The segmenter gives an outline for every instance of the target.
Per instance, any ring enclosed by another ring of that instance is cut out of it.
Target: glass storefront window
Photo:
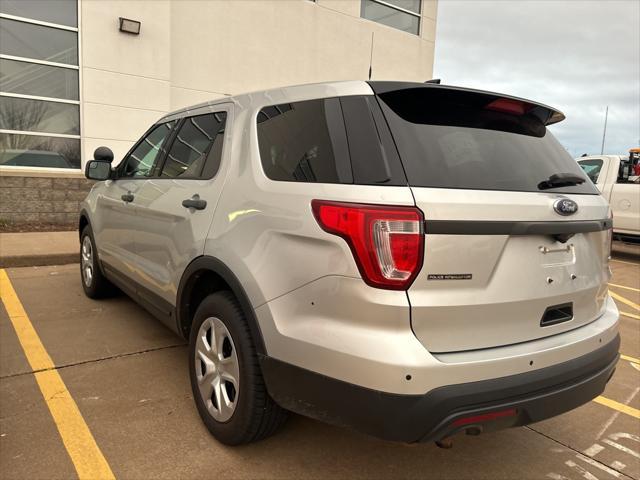
[[[0,13],[6,14],[73,27],[77,27],[78,23],[77,12],[77,0],[0,0]]]
[[[78,70],[5,59],[0,59],[0,91],[5,92],[44,97],[78,100],[79,96]]]
[[[65,134],[79,135],[80,131],[79,120],[79,105],[64,103],[18,98],[0,96],[0,129],[5,130],[30,131],[35,132]]]
[[[4,18],[0,18],[0,53],[9,55],[72,65],[78,65],[78,45],[76,32],[58,29]]]
[[[79,169],[81,164],[80,155],[80,139],[14,134],[0,133],[0,166],[25,166],[55,168],[70,168]]]
[[[78,0],[0,0],[0,167],[18,167],[81,168],[79,69],[78,48]]]
[[[395,28],[417,35],[419,34],[420,24],[420,8],[421,4],[420,0],[388,0],[389,6],[377,0],[362,0],[361,7],[361,17],[367,19]],[[394,7],[399,7],[408,11],[407,12]]]
[[[421,0],[384,0],[385,2],[415,13],[420,14]]]

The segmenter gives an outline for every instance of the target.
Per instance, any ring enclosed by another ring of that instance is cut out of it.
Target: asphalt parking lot
[[[405,445],[382,441],[294,415],[278,435],[254,445],[230,448],[216,442],[201,423],[193,403],[187,372],[187,353],[185,343],[125,296],[99,301],[88,300],[82,292],[77,265],[15,268],[1,272],[3,302],[0,306],[0,476],[4,479],[97,478],[101,476],[132,479],[163,478],[343,478],[553,479],[640,479],[640,255],[627,248],[612,259],[613,278],[610,287],[621,312],[621,359],[613,377],[602,397],[562,416],[529,426],[474,437],[457,436],[452,450],[439,449],[433,444]],[[16,292],[12,298],[9,286]]]

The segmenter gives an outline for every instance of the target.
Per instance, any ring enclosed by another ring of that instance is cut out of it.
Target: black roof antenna
[[[431,79],[426,81],[423,83],[436,84],[441,84],[441,79]]]
[[[372,62],[373,58],[374,38],[374,32],[372,32],[371,41],[370,60],[369,70],[368,73],[368,80],[371,80],[372,74]]]

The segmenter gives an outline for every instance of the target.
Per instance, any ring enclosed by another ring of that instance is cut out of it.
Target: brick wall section
[[[0,222],[21,225],[32,223],[46,223],[58,225],[77,225],[80,205],[88,193],[93,183],[85,178],[59,178],[16,176],[0,176]]]

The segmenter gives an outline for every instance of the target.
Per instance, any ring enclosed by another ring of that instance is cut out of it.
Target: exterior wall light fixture
[[[141,26],[141,22],[121,17],[119,17],[119,31],[127,33],[137,35],[139,35]]]

